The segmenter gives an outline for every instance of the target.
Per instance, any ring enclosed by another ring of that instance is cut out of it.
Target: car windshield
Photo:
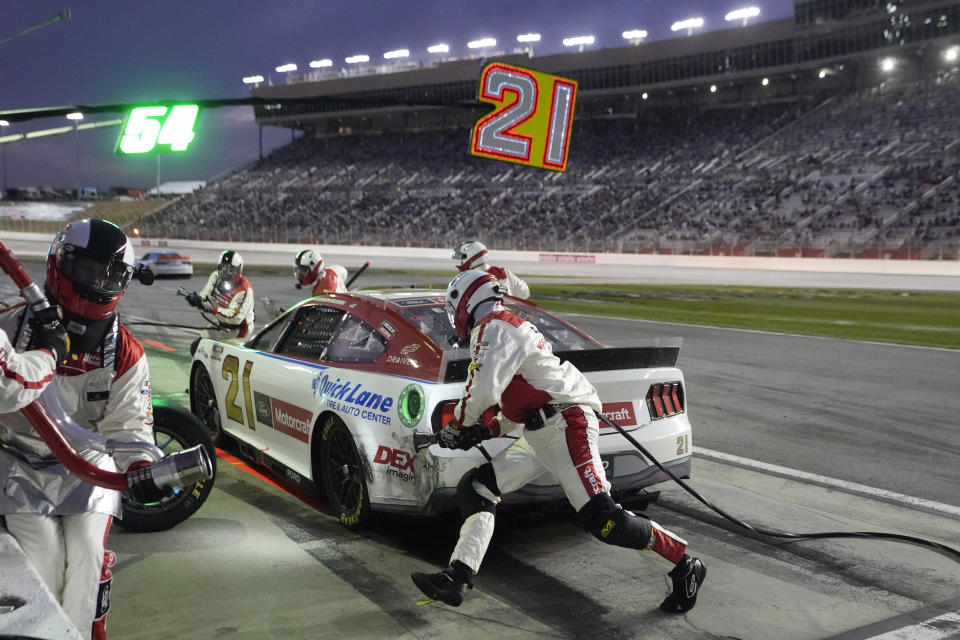
[[[519,303],[509,304],[504,306],[519,317],[534,324],[551,343],[555,351],[580,350],[598,348],[600,345],[558,318],[534,306]],[[459,339],[449,321],[443,304],[429,299],[423,299],[423,304],[413,305],[411,300],[405,300],[397,309],[401,315],[429,337],[434,342],[447,350],[468,346]]]

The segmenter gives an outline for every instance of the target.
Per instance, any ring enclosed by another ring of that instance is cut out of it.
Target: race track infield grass
[[[849,339],[960,349],[960,294],[892,291],[677,285],[605,285],[535,284],[530,300],[545,308],[555,311],[769,331]]]

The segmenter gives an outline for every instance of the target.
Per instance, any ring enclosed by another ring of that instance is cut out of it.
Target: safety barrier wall
[[[633,269],[654,269],[660,267],[689,269],[774,271],[791,272],[960,277],[960,261],[938,261],[724,256],[597,253],[575,253],[490,250],[491,262],[505,266],[521,273],[535,275],[572,275],[627,279]],[[328,263],[340,263],[352,269],[368,260],[377,268],[451,271],[450,249],[363,246],[357,245],[318,245]],[[308,247],[297,244],[231,243],[229,247],[208,241],[136,238],[134,242],[139,256],[154,250],[172,250],[187,256],[197,263],[214,263],[223,249],[230,248],[241,252],[247,264],[291,266],[297,251]],[[51,237],[45,234],[5,232],[0,238],[15,254],[26,256],[45,256]]]

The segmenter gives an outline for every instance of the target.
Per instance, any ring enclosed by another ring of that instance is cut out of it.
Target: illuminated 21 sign
[[[116,148],[117,155],[132,155],[174,152],[185,152],[195,136],[194,129],[199,111],[199,105],[177,105],[172,107],[160,106],[147,106],[134,108],[127,118]]]
[[[478,99],[500,106],[478,121],[473,129],[470,151],[473,155],[559,171],[565,171],[574,112],[577,83],[571,80],[498,62],[487,65],[482,74]]]

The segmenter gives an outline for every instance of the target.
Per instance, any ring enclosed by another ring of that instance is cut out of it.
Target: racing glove
[[[126,479],[129,493],[133,499],[142,504],[146,504],[158,502],[162,499],[173,495],[172,489],[158,487],[153,479],[150,462],[141,460],[131,464],[126,473]]]
[[[200,307],[202,311],[206,312],[210,312],[213,310],[213,306],[208,300],[204,299],[200,301]]]
[[[443,448],[468,450],[483,441],[492,437],[490,429],[485,425],[481,424],[477,424],[461,429],[457,428],[455,424],[451,423],[439,432],[438,445]]]
[[[29,321],[32,331],[34,347],[38,349],[47,349],[52,353],[57,364],[61,362],[66,358],[68,350],[68,337],[61,320],[59,307],[49,307],[33,314]]]
[[[191,292],[186,296],[186,300],[189,305],[197,308],[201,308],[201,298],[197,292]]]

